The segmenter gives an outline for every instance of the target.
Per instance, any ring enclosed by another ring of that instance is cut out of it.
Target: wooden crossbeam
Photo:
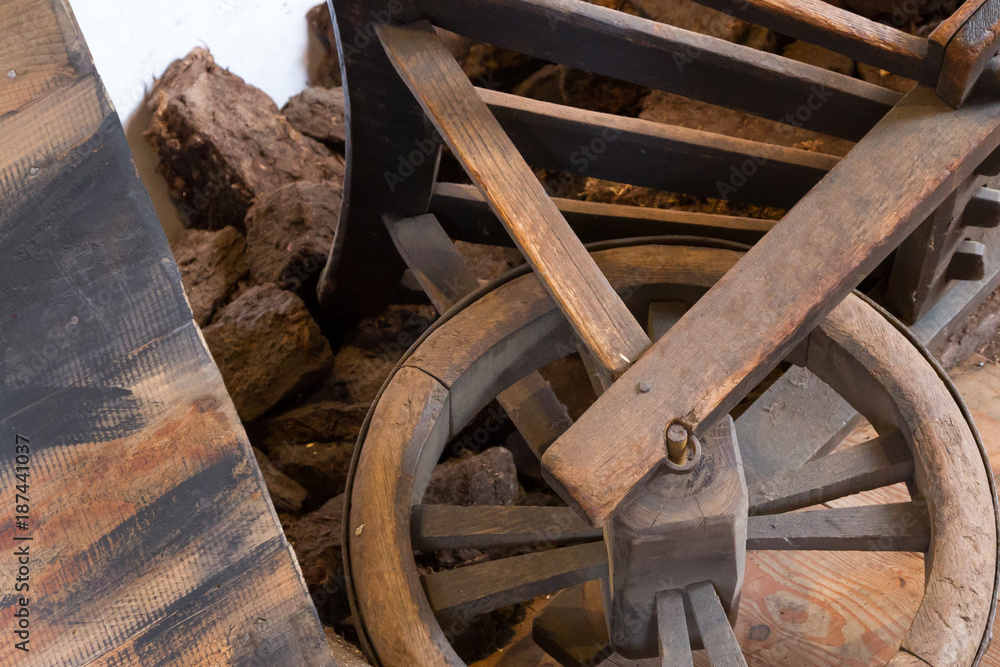
[[[928,88],[916,88],[754,247],[564,435],[546,451],[542,463],[553,483],[562,485],[594,523],[601,524],[638,488],[665,457],[664,427],[677,418],[698,433],[728,411],[931,212],[1000,142],[1000,90],[994,80],[960,110],[954,111]],[[639,394],[632,389],[640,382],[650,383],[651,392]]]
[[[626,14],[580,0],[468,0],[461,2],[416,1],[420,14],[436,25],[471,38],[591,72],[717,104],[851,140],[858,140],[901,98],[897,93],[816,67],[726,41]]]
[[[753,244],[775,225],[777,221],[677,210],[552,198],[555,204],[583,243],[588,243],[611,239],[665,235],[681,235],[704,236]],[[513,241],[475,186],[451,183],[440,183],[435,186],[430,208],[451,237],[459,240],[496,245],[511,245]]]
[[[377,32],[393,65],[516,242],[586,346],[609,375],[617,377],[650,346],[648,338],[603,275],[479,96],[462,70],[428,22],[424,21],[406,26],[382,25]]]
[[[483,89],[476,89],[524,158],[532,166],[662,190],[783,208],[790,208],[840,160],[835,156],[640,119],[574,108]]]
[[[842,53],[852,58],[927,84],[935,83],[941,58],[928,55],[927,40],[820,0],[695,0],[699,3],[786,35]]]

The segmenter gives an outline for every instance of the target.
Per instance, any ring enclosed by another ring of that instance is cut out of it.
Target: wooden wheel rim
[[[498,392],[533,370],[573,351],[569,326],[533,275],[525,275],[496,288],[430,332],[389,379],[359,441],[345,527],[345,566],[357,588],[351,599],[372,656],[385,665],[462,665],[434,617],[413,562],[410,540],[410,506],[419,502],[434,466],[448,440]],[[970,664],[975,660],[995,602],[996,518],[990,480],[972,428],[962,410],[925,356],[882,316],[854,295],[838,306],[810,338],[808,367],[851,402],[880,432],[899,427],[914,455],[916,484],[928,501],[933,538],[927,558],[925,595],[891,665]],[[731,249],[642,244],[595,253],[600,268],[627,302],[648,301],[661,289],[704,291],[741,256]],[[478,328],[486,330],[483,336],[462,335]],[[942,622],[952,631],[940,632]]]

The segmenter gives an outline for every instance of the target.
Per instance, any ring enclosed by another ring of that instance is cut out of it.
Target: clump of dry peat
[[[190,304],[244,424],[277,512],[292,544],[337,658],[345,665],[367,664],[351,642],[356,641],[344,579],[341,550],[345,488],[352,454],[364,417],[393,365],[438,315],[423,296],[401,285],[398,302],[348,331],[327,331],[314,294],[339,219],[345,166],[344,101],[331,22],[324,3],[308,12],[308,26],[324,49],[321,60],[311,64],[312,85],[280,108],[265,94],[217,64],[207,49],[197,48],[167,68],[148,101],[153,118],[145,136],[159,155],[159,168],[189,228],[172,244]],[[742,113],[574,70],[442,32],[447,44],[475,84],[549,101],[842,156],[850,148],[847,142]],[[560,504],[530,465],[523,465],[528,448],[495,402],[457,438],[434,473],[425,502],[467,505]],[[684,0],[600,0],[603,5],[803,61],[899,90],[911,88],[912,83],[826,50],[788,38]],[[783,211],[656,191],[562,173],[537,172],[552,196],[778,219]],[[469,662],[504,644],[525,611],[517,606],[476,620],[455,646]],[[914,14],[894,15],[895,1],[842,0],[848,8],[923,35],[948,13],[948,2],[920,3]],[[544,369],[544,374],[576,418],[595,397],[579,358],[569,357]],[[493,279],[521,262],[516,251],[457,243],[481,281]],[[517,552],[460,551],[417,555],[418,566],[426,571],[477,562]],[[446,154],[441,173],[456,181],[465,177]]]

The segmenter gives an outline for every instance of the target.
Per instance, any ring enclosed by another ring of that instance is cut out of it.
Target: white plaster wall
[[[165,184],[155,172],[156,156],[140,137],[148,122],[143,103],[155,80],[173,60],[183,56],[196,46],[208,47],[217,62],[269,94],[279,106],[307,85],[307,52],[318,47],[309,38],[305,18],[307,10],[322,0],[70,0],[101,77],[119,113],[140,172],[169,236],[174,236],[181,228],[176,212],[166,197]]]

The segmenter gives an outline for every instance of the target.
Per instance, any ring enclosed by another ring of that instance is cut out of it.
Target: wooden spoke
[[[658,647],[660,659],[660,667],[693,667],[693,658],[691,650],[683,599],[681,592],[674,590],[657,592],[655,600],[657,617],[658,637]]]
[[[390,60],[492,207],[585,344],[608,374],[616,378],[649,347],[649,340],[579,241],[475,90],[429,23],[422,22],[405,26],[381,25],[378,33]]]
[[[565,589],[554,595],[532,622],[532,640],[563,667],[588,667],[600,664],[615,651],[610,644],[604,612],[600,580],[593,580],[588,582]]]
[[[928,44],[926,40],[819,0],[703,0],[695,0],[702,4],[787,35],[840,52],[855,59],[925,83],[933,84],[936,79],[937,64],[928,61]]]
[[[775,225],[777,221],[667,209],[662,209],[553,198],[555,204],[582,242],[587,243],[611,239],[674,234],[711,237],[753,244]],[[440,183],[435,186],[430,209],[437,217],[452,239],[496,245],[512,245],[512,240],[475,186],[450,183]]]
[[[394,244],[437,310],[442,313],[479,286],[476,277],[434,216],[427,215],[397,220],[385,220]],[[498,395],[498,401],[510,417],[528,445],[539,459],[547,447],[573,423],[565,407],[539,373],[533,372]]]
[[[688,586],[686,590],[696,624],[709,658],[712,667],[746,667],[746,663],[726,613],[713,586],[710,581]]]
[[[462,3],[419,1],[420,13],[438,26],[466,36],[554,62],[719,105],[740,109],[774,120],[793,123],[812,130],[857,141],[899,100],[899,95],[885,89],[786,58],[576,0],[468,0]]]
[[[413,508],[411,528],[414,548],[425,551],[445,549],[484,549],[496,547],[534,545],[541,547],[602,539],[602,531],[589,526],[571,508],[523,506],[460,506],[420,505]]]
[[[750,515],[780,513],[822,503],[845,496],[912,479],[913,459],[900,431],[890,434],[815,460],[749,487]]]
[[[807,368],[792,367],[768,388],[735,422],[748,485],[763,481],[785,471],[803,465],[815,456],[833,450],[863,419],[848,402]]]
[[[593,542],[486,562],[450,570],[427,574],[422,577],[429,602],[435,611],[466,615],[481,614],[608,575],[607,551],[603,542]]]
[[[948,197],[955,182],[968,176],[1000,141],[1000,101],[990,101],[989,89],[979,88],[985,96],[955,112],[926,88],[916,88],[808,194],[659,341],[558,440],[547,450],[542,464],[552,480],[557,480],[595,524],[603,524],[664,459],[663,428],[671,419],[681,419],[698,433],[726,413],[813,329],[890,251]],[[645,380],[654,390],[638,395],[631,388]],[[767,289],[780,274],[784,289]],[[928,144],[925,137],[933,135],[941,140]],[[912,155],[922,156],[916,169]]]
[[[573,108],[483,89],[476,89],[527,162],[534,166],[663,190],[785,208],[791,207],[840,160],[834,156],[639,119]],[[720,183],[729,184],[734,166],[747,165],[754,173],[742,187],[720,190]]]
[[[930,528],[926,505],[923,501],[807,511],[768,516],[751,516],[748,522],[747,548],[751,550],[789,550],[880,551],[899,551],[922,552],[927,550],[930,540]]]

